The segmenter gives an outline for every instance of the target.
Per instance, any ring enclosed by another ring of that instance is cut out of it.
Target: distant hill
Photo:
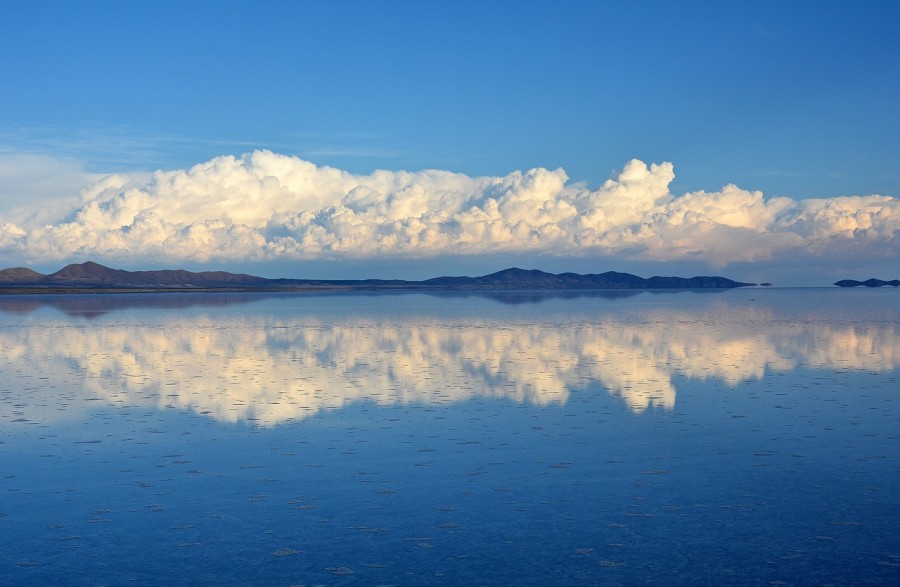
[[[203,288],[241,286],[249,287],[266,285],[271,280],[242,274],[234,274],[220,271],[210,272],[191,272],[183,270],[131,271],[109,268],[94,262],[87,262],[80,264],[71,264],[52,274],[44,275],[25,268],[8,269],[0,271],[0,285],[75,287],[169,288],[174,287],[199,287]]]
[[[900,286],[900,280],[895,279],[890,281],[886,281],[878,279],[872,278],[865,281],[859,281],[846,279],[834,283],[839,287],[856,287],[860,286],[871,287],[876,287],[891,286],[896,287]]]
[[[583,275],[574,273],[551,274],[538,270],[525,270],[517,268],[511,268],[481,277],[440,277],[427,280],[420,283],[429,286],[482,289],[677,289],[728,288],[756,285],[734,281],[723,277],[702,276],[689,278],[656,276],[646,279],[628,273],[610,272]]]
[[[584,275],[573,273],[552,274],[541,271],[511,268],[480,277],[447,276],[418,281],[370,279],[360,280],[328,280],[272,279],[220,271],[194,272],[182,270],[129,271],[109,268],[94,262],[87,262],[80,264],[71,264],[52,274],[44,275],[26,268],[13,268],[0,271],[0,290],[25,289],[40,291],[63,289],[141,290],[204,289],[281,289],[285,288],[392,289],[506,290],[629,289],[686,289],[731,288],[755,285],[715,276],[700,276],[689,278],[655,276],[647,279],[625,273],[611,272]]]
[[[13,283],[13,284],[24,283],[35,283],[45,278],[46,276],[27,268],[10,268],[0,271],[0,284]]]

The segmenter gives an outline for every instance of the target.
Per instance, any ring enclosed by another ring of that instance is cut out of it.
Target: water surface
[[[900,298],[894,290],[759,289],[712,292],[650,292],[602,295],[373,295],[155,294],[119,296],[7,296],[0,298],[0,529],[0,583],[6,584],[541,584],[896,584],[900,579],[900,433],[897,426],[900,395]]]

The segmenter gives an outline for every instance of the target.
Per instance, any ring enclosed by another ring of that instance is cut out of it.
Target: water
[[[0,297],[0,585],[218,584],[309,585],[446,584],[883,585],[900,583],[900,296],[893,290],[776,289],[595,295],[328,295],[200,294]]]

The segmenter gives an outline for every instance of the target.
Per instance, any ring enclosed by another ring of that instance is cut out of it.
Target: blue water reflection
[[[892,292],[815,290],[750,290],[698,295],[692,293],[564,298],[523,295],[518,301],[473,296],[151,296],[29,297],[0,299],[0,456],[0,525],[7,542],[0,557],[2,583],[307,584],[634,584],[895,583],[900,577],[898,534],[900,447],[897,423],[900,305]]]

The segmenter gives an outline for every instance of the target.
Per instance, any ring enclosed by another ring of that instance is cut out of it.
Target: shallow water
[[[758,289],[714,292],[650,292],[604,295],[344,295],[184,294],[109,296],[7,296],[0,300],[0,584],[536,584],[897,584],[900,580],[900,295],[892,290]]]

